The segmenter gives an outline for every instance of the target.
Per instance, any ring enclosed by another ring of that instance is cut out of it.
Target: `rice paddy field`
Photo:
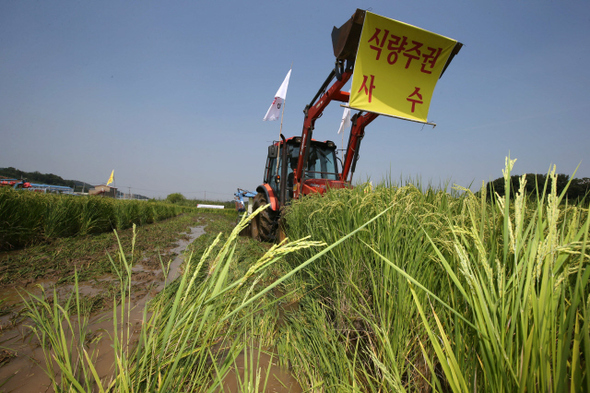
[[[99,372],[97,364],[102,355],[94,344],[96,333],[90,323],[93,313],[77,289],[81,278],[75,269],[70,296],[25,296],[26,302],[22,315],[44,355],[44,369],[49,378],[49,391],[88,392],[224,392],[590,392],[590,367],[585,356],[590,353],[590,265],[588,208],[570,204],[551,183],[533,194],[525,194],[524,176],[514,200],[487,194],[483,186],[478,194],[458,187],[451,192],[417,184],[366,184],[296,201],[285,212],[286,241],[279,244],[264,244],[239,236],[248,223],[217,212],[200,221],[206,230],[185,252],[181,276],[165,285],[139,312],[139,322],[135,322],[133,272],[140,259],[135,244],[141,243],[142,229],[127,229],[128,242],[115,241],[109,260],[118,283],[109,309],[113,351],[109,373]],[[504,172],[507,190],[514,161],[507,160]],[[163,257],[162,270],[169,265]]]
[[[30,192],[20,192],[7,187],[0,189],[0,251],[21,248],[28,245],[44,242],[51,239],[70,237],[78,235],[96,234],[129,228],[133,225],[141,225],[148,224],[176,216],[182,212],[183,208],[170,204],[130,200],[115,200],[110,198],[61,195]]]

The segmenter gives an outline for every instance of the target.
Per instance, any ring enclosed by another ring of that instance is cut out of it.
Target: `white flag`
[[[281,110],[285,101],[287,93],[287,90],[291,73],[291,69],[289,71],[280,87],[275,95],[275,97],[263,120],[264,121],[271,120],[275,120],[279,119]]]
[[[338,134],[339,134],[345,129],[351,126],[351,111],[349,107],[345,107],[339,130],[338,129]]]

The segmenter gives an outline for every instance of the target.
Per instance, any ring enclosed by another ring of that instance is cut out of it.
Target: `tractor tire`
[[[269,207],[253,218],[250,224],[250,231],[251,237],[257,240],[267,242],[274,242],[276,237],[276,213],[272,211],[270,207]],[[253,201],[253,211],[256,211],[260,207],[268,204],[268,203],[265,193],[258,193]]]

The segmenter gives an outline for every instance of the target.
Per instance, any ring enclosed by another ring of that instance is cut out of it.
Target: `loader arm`
[[[360,145],[365,133],[365,127],[378,117],[377,113],[367,112],[363,114],[359,113],[352,118],[352,125],[343,165],[342,171],[340,175],[340,180],[343,181],[351,182],[353,173],[354,173],[360,149]]]
[[[349,102],[350,93],[341,90],[352,76],[352,70],[349,66],[345,71],[338,73],[339,63],[336,67],[330,74],[310,104],[306,106],[304,111],[305,115],[301,139],[302,143],[299,152],[297,167],[294,173],[294,198],[298,198],[303,188],[303,182],[305,179],[305,170],[308,157],[309,146],[312,138],[316,120],[322,115],[324,110],[332,101]],[[355,115],[353,119],[348,144],[345,155],[345,159],[340,177],[341,181],[351,181],[358,157],[361,142],[365,132],[365,127],[371,123],[379,115],[371,112],[365,112],[367,113]],[[330,86],[333,80],[336,76],[340,77]]]
[[[348,68],[337,76],[340,77],[328,88],[327,88],[336,76],[336,70],[343,64],[337,62],[336,69],[332,71],[310,104],[306,106],[304,112],[305,116],[301,138],[301,144],[296,168],[294,172],[294,198],[298,198],[303,188],[303,182],[305,178],[305,170],[309,148],[312,138],[315,122],[323,113],[324,109],[334,100],[347,103],[349,99],[349,93],[341,90],[352,75],[352,69]]]

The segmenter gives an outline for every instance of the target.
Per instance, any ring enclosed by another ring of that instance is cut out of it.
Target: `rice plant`
[[[262,273],[285,255],[303,248],[317,246],[321,243],[304,240],[281,244],[273,247],[239,277],[232,277],[229,273],[236,262],[234,255],[239,234],[249,222],[243,220],[222,244],[220,233],[199,259],[189,257],[186,261],[185,272],[179,279],[168,285],[143,313],[142,329],[137,337],[133,336],[130,325],[130,279],[132,262],[120,245],[118,258],[122,264],[112,261],[121,283],[120,299],[113,307],[115,374],[105,381],[96,372],[93,355],[85,349],[83,342],[88,315],[81,310],[69,315],[66,307],[56,303],[52,306],[42,298],[32,298],[27,305],[39,340],[44,343],[46,370],[56,391],[110,391],[125,392],[216,391],[223,389],[224,379],[235,365],[237,357],[249,348],[247,338],[252,336],[248,332],[252,327],[253,316],[264,306],[264,296],[274,286],[259,287]],[[240,383],[253,389],[264,385],[264,381],[251,379],[252,375],[260,375],[258,365],[250,363],[248,375]],[[66,358],[53,367],[50,359],[61,356]],[[77,317],[80,323],[74,324],[69,321]],[[278,279],[274,287],[284,280]],[[73,343],[68,336],[76,337]]]
[[[93,365],[97,354],[92,351],[88,353],[86,349],[91,333],[88,328],[88,310],[84,308],[78,293],[77,273],[74,288],[66,300],[60,299],[55,289],[51,298],[47,298],[43,286],[40,296],[29,294],[28,298],[24,298],[27,315],[32,322],[29,327],[38,339],[43,350],[46,370],[51,382],[51,388],[56,392],[66,391],[89,392],[94,388],[94,380],[93,375],[96,371]]]
[[[53,195],[46,195],[45,213],[42,217],[43,229],[43,236],[46,238],[56,238],[76,236],[81,230],[81,223],[78,219],[81,214],[81,205],[77,203],[74,197]]]
[[[107,382],[93,372],[91,355],[72,349],[71,361],[59,361],[66,369],[64,390],[80,391],[77,384],[101,391],[223,391],[232,372],[241,391],[257,391],[269,386],[269,364],[260,365],[263,354],[289,366],[304,391],[335,392],[434,391],[439,392],[590,391],[590,367],[586,360],[590,347],[590,265],[588,209],[568,203],[555,187],[555,171],[549,173],[550,182],[531,199],[525,192],[525,175],[513,199],[487,195],[485,186],[478,194],[458,187],[451,193],[428,186],[384,184],[329,191],[325,196],[308,196],[290,206],[285,218],[288,238],[303,240],[274,245],[260,258],[239,266],[238,234],[246,224],[244,220],[226,237],[221,235],[187,260],[182,277],[168,285],[144,312],[141,332],[134,338],[129,329],[129,277],[131,264],[120,246],[118,269],[121,281],[121,302],[114,305],[116,372]],[[56,332],[46,336],[60,336],[61,312],[43,313],[35,326],[49,326]],[[507,159],[504,175],[509,196],[513,160]],[[297,305],[280,316],[276,306],[284,302]],[[70,326],[85,326],[83,320]],[[154,206],[154,218],[160,214]]]
[[[529,201],[522,191],[514,201],[497,197],[488,200],[483,187],[478,196],[463,188],[452,194],[428,188],[424,191],[411,185],[395,188],[390,184],[373,189],[361,186],[353,190],[339,190],[320,198],[311,197],[294,204],[286,217],[289,236],[311,235],[312,239],[332,243],[380,212],[389,211],[350,239],[334,248],[316,263],[306,268],[302,277],[306,286],[315,288],[308,294],[323,310],[325,322],[313,324],[315,343],[295,335],[290,338],[295,352],[306,353],[309,370],[340,369],[343,356],[324,356],[335,348],[346,348],[346,359],[354,359],[354,371],[347,370],[339,375],[349,382],[347,387],[330,388],[332,376],[322,376],[307,380],[306,388],[311,389],[320,384],[328,391],[354,391],[356,385],[371,391],[588,391],[588,368],[584,354],[590,347],[588,340],[588,210],[569,205],[554,190],[539,190],[535,201]],[[293,267],[310,257],[310,251],[304,249],[290,259]],[[508,161],[505,176],[509,177],[512,161]],[[333,360],[327,367],[323,359]]]
[[[116,229],[123,229],[130,228],[133,224],[142,225],[176,216],[186,208],[160,202],[156,203],[141,201],[115,200],[108,198],[88,196],[81,197],[77,196],[45,194],[2,188],[0,192],[0,250],[14,249],[56,238],[104,233]]]
[[[0,249],[4,249],[16,247],[23,247],[26,245],[39,240],[42,235],[42,218],[45,211],[45,205],[42,200],[29,193],[24,193],[5,188],[0,188]]]
[[[525,391],[572,392],[590,391],[590,366],[586,361],[585,355],[590,347],[588,303],[590,269],[587,245],[589,229],[588,212],[562,203],[564,193],[556,195],[556,175],[554,169],[549,174],[551,190],[541,190],[536,203],[529,203],[525,192],[526,177],[522,176],[519,190],[514,201],[497,196],[496,213],[502,217],[502,243],[474,220],[470,226],[452,226],[454,254],[446,257],[436,249],[438,259],[444,265],[448,275],[454,275],[452,288],[457,292],[457,301],[465,304],[465,315],[471,324],[444,324],[445,318],[434,312],[432,318],[426,318],[432,309],[430,305],[416,298],[416,303],[447,380],[455,392],[473,390],[501,392]],[[462,360],[467,355],[457,338],[468,336],[474,344],[475,354]],[[470,194],[468,206],[470,216],[481,215],[477,198]],[[508,159],[504,173],[507,191],[510,186],[510,172],[515,162]]]

